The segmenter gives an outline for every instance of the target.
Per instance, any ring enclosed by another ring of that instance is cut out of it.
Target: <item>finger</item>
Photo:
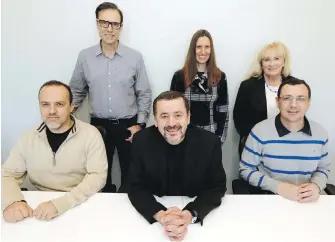
[[[40,204],[35,210],[34,213],[34,217],[35,215],[36,219],[40,219],[42,215],[44,209],[43,205]]]
[[[185,225],[184,225],[177,227],[174,231],[174,233],[178,234],[175,236],[180,236],[180,234],[184,233],[184,232],[187,228],[187,226]]]
[[[176,206],[172,206],[174,207],[169,207],[166,211],[166,213],[169,213],[173,211],[182,211]]]
[[[29,215],[28,207],[26,206],[21,206],[17,209],[20,210],[22,215],[23,215],[24,218],[28,217]]]
[[[180,215],[176,214],[170,214],[165,216],[164,216],[162,220],[162,221],[164,224],[172,221],[176,219],[180,219],[181,217]]]
[[[124,140],[131,142],[133,137],[133,133],[131,136]]]
[[[298,194],[298,198],[299,200],[305,198],[305,197],[309,197],[313,195],[313,192],[311,191],[306,191],[308,192],[300,193]]]
[[[47,216],[48,216],[49,212],[47,208],[48,207],[44,207],[43,212],[42,210],[41,218],[39,219],[44,220],[46,220]]]
[[[311,191],[311,187],[309,186],[305,186],[307,187],[299,188],[298,191],[300,193],[304,193],[310,191]]]
[[[33,217],[33,213],[34,213],[33,209],[28,205],[28,209],[29,217]]]
[[[313,196],[308,196],[310,197],[305,197],[299,200],[297,201],[301,203],[306,203],[314,201],[313,200]]]
[[[307,183],[303,183],[305,184],[301,184],[299,187],[299,188],[303,188],[311,184]]]
[[[20,221],[24,219],[24,217],[21,212],[21,210],[17,209],[16,211],[15,209],[14,216],[16,221]]]
[[[177,218],[173,220],[171,220],[166,222],[166,225],[172,225],[181,226],[185,224],[186,224],[186,220],[181,217]]]
[[[174,232],[178,227],[179,226],[171,225],[166,225],[168,226],[164,226],[164,230],[167,232]]]
[[[174,237],[177,238],[179,240],[183,240],[188,230],[188,228],[187,228],[184,230],[185,231],[181,233],[177,236]]]
[[[177,230],[171,231],[167,231],[165,232],[167,236],[177,238],[182,236],[185,231],[185,229],[182,225],[181,227],[183,228],[178,228]]]

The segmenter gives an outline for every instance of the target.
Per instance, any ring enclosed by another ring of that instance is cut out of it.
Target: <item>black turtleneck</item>
[[[66,131],[62,133],[55,133],[51,132],[49,128],[46,125],[46,133],[48,140],[49,143],[51,147],[53,152],[56,153],[61,144],[65,141],[69,134],[73,126],[72,126]]]
[[[183,171],[184,165],[183,165],[185,157],[185,150],[187,139],[186,141],[186,137],[180,144],[176,145],[172,145],[168,144],[168,156],[167,160],[168,176],[168,188],[167,195],[172,196],[179,196],[183,195]]]

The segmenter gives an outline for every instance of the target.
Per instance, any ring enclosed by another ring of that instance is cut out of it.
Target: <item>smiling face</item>
[[[42,88],[39,95],[39,99],[40,113],[42,118],[44,122],[50,130],[51,132],[56,133],[60,133],[64,132],[69,129],[71,124],[70,115],[74,108],[74,104],[70,104],[70,100],[68,91],[65,87],[61,86],[52,85],[50,86],[46,86]]]
[[[198,64],[205,64],[209,60],[211,52],[211,48],[210,39],[206,36],[202,36],[204,37],[199,37],[196,43],[196,59]]]
[[[111,45],[115,45],[117,42],[119,38],[122,27],[121,24],[121,17],[119,13],[116,9],[106,9],[100,11],[98,17],[97,22],[97,26],[100,37],[102,40],[104,44]],[[112,25],[107,23],[106,21],[114,23],[112,27]],[[108,27],[105,27],[106,23],[108,24]]]
[[[266,75],[268,77],[276,77],[281,76],[284,65],[284,60],[283,56],[273,49],[269,49],[265,54],[262,59],[261,64],[263,69],[264,75]]]
[[[186,133],[187,127],[190,122],[190,115],[187,111],[184,102],[182,98],[178,98],[171,100],[160,100],[157,102],[155,118],[155,125],[159,131],[168,143],[172,145],[176,145],[183,141]]]
[[[302,122],[310,104],[309,94],[306,86],[302,84],[296,85],[289,85],[287,84],[282,87],[281,91],[280,96],[277,100],[277,105],[280,110],[281,119],[288,123],[297,123]]]

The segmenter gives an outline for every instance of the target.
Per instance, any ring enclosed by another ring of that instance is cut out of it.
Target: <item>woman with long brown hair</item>
[[[216,64],[215,54],[212,36],[207,30],[198,30],[193,36],[191,41],[183,68],[175,73],[172,79],[170,90],[182,92],[188,100],[190,105],[191,119],[191,124],[195,125],[216,134],[221,138],[221,142],[224,143],[227,134],[229,115],[229,106],[227,82],[225,73],[220,70]]]

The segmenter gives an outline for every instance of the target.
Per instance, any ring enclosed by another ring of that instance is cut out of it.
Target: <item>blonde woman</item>
[[[235,127],[240,136],[239,151],[240,155],[241,155],[246,139],[254,125],[268,118],[276,116],[279,112],[279,111],[276,105],[276,98],[278,89],[281,83],[291,77],[291,73],[289,52],[287,48],[284,44],[278,42],[274,42],[265,46],[264,46],[258,55],[248,79],[242,82],[239,88],[234,108],[233,115]]]

